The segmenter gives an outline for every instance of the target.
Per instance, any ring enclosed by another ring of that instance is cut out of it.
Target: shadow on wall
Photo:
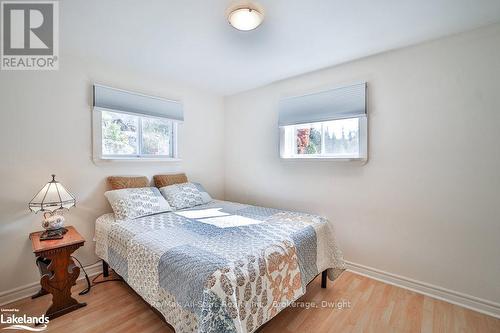
[[[2,202],[2,218],[1,225],[2,233],[18,232],[20,227],[23,228],[30,228],[33,223],[31,218],[30,220],[31,215],[35,215],[28,209],[28,201],[24,201],[14,200],[9,197],[0,197],[0,201]],[[41,222],[41,216],[40,219]]]

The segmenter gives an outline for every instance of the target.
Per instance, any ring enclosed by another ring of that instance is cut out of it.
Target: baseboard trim
[[[387,272],[352,262],[346,261],[346,267],[348,271],[361,275],[386,283],[410,290],[419,293],[482,313],[498,318],[500,318],[500,304],[498,303],[455,291],[420,281]],[[40,286],[38,281],[0,293],[0,306],[2,306],[30,296],[34,294],[39,290]],[[95,276],[101,273],[102,269],[101,263],[85,266],[86,273],[91,277]],[[83,271],[81,272],[78,280],[84,279]]]
[[[451,290],[438,286],[387,272],[352,262],[346,261],[346,267],[348,271],[361,275],[386,283],[410,290],[433,298],[441,300],[470,309],[493,317],[500,318],[500,303],[498,303],[466,294]]]
[[[21,299],[26,298],[31,296],[40,290],[40,282],[38,281],[26,285],[9,290],[0,293],[0,306],[3,306]],[[101,264],[100,262],[95,264],[84,267],[89,277],[96,276],[102,272]],[[81,280],[85,278],[82,269],[77,280]]]

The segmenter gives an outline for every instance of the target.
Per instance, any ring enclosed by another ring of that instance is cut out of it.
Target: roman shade
[[[94,109],[104,109],[112,111],[130,113],[165,118],[176,121],[184,121],[182,104],[180,102],[152,96],[145,95],[137,93],[105,86],[94,84],[93,89],[93,103]]]
[[[363,116],[366,115],[366,82],[316,93],[282,99],[280,102],[279,113],[279,127],[285,126],[326,121]]]

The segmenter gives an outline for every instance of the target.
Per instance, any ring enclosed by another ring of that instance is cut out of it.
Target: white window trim
[[[141,117],[162,119],[166,119],[168,118],[158,117],[136,113],[127,112],[123,111],[97,107],[94,107],[92,113],[92,128],[93,154],[92,158],[95,163],[108,162],[121,162],[125,161],[142,162],[153,162],[157,161],[166,162],[178,162],[182,161],[178,156],[178,149],[177,145],[178,137],[178,121],[172,121],[172,129],[171,148],[173,152],[172,156],[162,155],[146,155],[142,154],[120,155],[103,155],[102,150],[102,111],[127,114]],[[138,129],[139,146],[141,144],[140,140],[142,140],[142,127],[139,120]]]
[[[355,162],[362,162],[366,163],[368,160],[368,121],[367,116],[362,116],[358,117],[340,118],[339,119],[359,118],[359,139],[360,143],[359,152],[359,156],[355,155],[335,155],[333,156],[325,154],[294,154],[290,156],[284,155],[286,145],[293,141],[285,139],[285,131],[284,127],[280,127],[279,136],[279,155],[281,160],[286,161],[302,161],[306,160],[313,161],[328,161],[333,162],[337,161],[342,162],[350,161]],[[311,123],[303,123],[307,125]],[[304,124],[296,124],[300,126]],[[321,135],[325,135],[323,131]],[[336,118],[331,120],[337,120]]]

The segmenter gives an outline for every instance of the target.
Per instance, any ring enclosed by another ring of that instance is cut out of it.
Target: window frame
[[[355,116],[333,119],[323,121],[292,124],[294,125],[279,126],[279,151],[280,159],[285,160],[304,160],[327,161],[359,161],[366,162],[368,158],[368,120],[366,115],[364,116]],[[323,123],[331,121],[343,120],[344,119],[358,119],[359,137],[359,152],[357,155],[343,154],[328,154],[324,153],[325,145],[324,137],[325,133],[323,129]],[[292,135],[295,131],[297,126],[303,126],[321,123],[322,128],[321,133],[321,154],[297,154],[293,148],[296,144],[296,136],[293,134],[291,139],[287,133],[286,128],[293,127]],[[290,154],[287,153],[287,148],[294,153]]]
[[[92,116],[93,148],[93,159],[95,162],[110,161],[157,161],[174,162],[181,161],[178,157],[178,151],[177,147],[178,137],[178,121],[173,120],[168,118],[136,113],[98,107],[93,107]],[[172,123],[171,137],[169,149],[173,154],[169,155],[135,154],[103,154],[102,146],[103,142],[102,133],[103,129],[102,122],[102,111],[107,112],[130,115],[138,117],[137,144],[138,152],[140,152],[142,148],[142,118],[157,119],[168,120]]]

